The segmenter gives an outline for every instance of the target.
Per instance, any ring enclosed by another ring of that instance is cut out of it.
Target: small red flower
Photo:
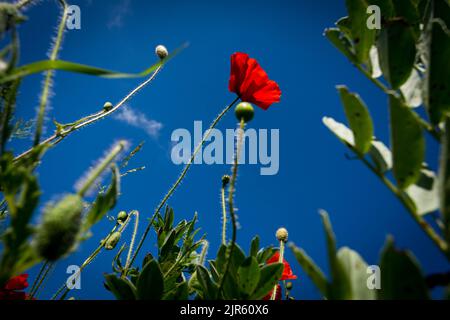
[[[284,266],[282,276],[280,279],[281,280],[292,280],[297,279],[297,276],[293,274],[292,270],[288,262],[284,259],[283,258],[283,262]],[[266,261],[268,265],[269,264],[274,263],[278,263],[279,259],[279,252],[277,251],[273,256]]]
[[[27,281],[28,277],[28,274],[23,274],[12,278],[7,282],[3,288],[0,288],[0,300],[23,300],[27,299],[27,294],[21,290],[26,289],[29,285]]]
[[[229,90],[235,93],[245,102],[253,103],[266,111],[272,103],[280,102],[281,91],[277,83],[269,78],[267,74],[261,67],[257,61],[244,53],[236,52],[231,57],[231,73],[229,81]]]
[[[281,287],[278,283],[277,288],[275,300],[281,300],[282,298],[282,294],[281,290],[283,289]],[[263,299],[264,300],[270,300],[273,292],[273,288]]]

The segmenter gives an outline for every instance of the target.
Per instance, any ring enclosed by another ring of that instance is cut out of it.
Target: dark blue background
[[[399,247],[411,248],[420,261],[427,273],[445,270],[448,265],[393,195],[360,162],[345,159],[346,148],[322,125],[321,118],[326,115],[341,121],[346,120],[334,85],[343,84],[360,94],[370,108],[378,138],[388,143],[387,97],[354,68],[323,36],[323,31],[346,13],[343,1],[310,0],[296,1],[178,1],[98,0],[94,1],[72,1],[82,8],[82,30],[67,31],[60,58],[116,70],[138,71],[155,62],[154,47],[161,42],[172,50],[188,40],[191,46],[170,62],[154,83],[130,101],[130,107],[163,124],[159,137],[151,138],[145,132],[111,118],[107,119],[74,134],[47,154],[39,170],[44,202],[74,190],[74,183],[114,141],[124,138],[136,144],[145,139],[145,148],[130,164],[135,166],[146,165],[146,170],[123,179],[122,194],[116,210],[140,210],[142,226],[180,172],[182,166],[175,166],[170,159],[170,135],[175,128],[186,128],[192,132],[194,120],[202,120],[205,127],[225,105],[234,99],[234,95],[228,92],[229,58],[234,51],[243,51],[258,59],[271,78],[278,82],[283,92],[282,101],[265,112],[258,109],[250,128],[280,128],[280,172],[274,176],[259,176],[259,166],[241,165],[237,188],[236,203],[239,209],[238,243],[247,250],[252,236],[259,234],[263,245],[276,244],[274,233],[280,225],[288,228],[291,240],[306,250],[324,270],[328,272],[323,230],[318,212],[319,208],[328,209],[340,247],[346,245],[360,252],[369,264],[376,264],[387,234],[393,234]],[[110,80],[58,72],[52,89],[54,93],[48,118],[65,123],[100,109],[105,101],[117,102],[142,80]],[[219,199],[220,177],[230,169],[225,165],[196,165],[190,172],[170,202],[175,210],[177,220],[190,219],[196,210],[199,215],[199,225],[211,243],[210,256],[214,256],[220,241],[221,215]],[[55,1],[44,1],[28,10],[29,21],[20,26],[22,46],[21,64],[45,58],[57,25],[58,7]],[[95,235],[67,259],[58,263],[40,298],[49,298],[68,276],[65,272],[69,264],[81,264],[113,224],[106,219],[93,229]],[[82,273],[82,290],[72,293],[78,299],[101,299],[113,297],[102,287],[103,273],[111,271],[111,260],[115,252],[104,252]],[[42,80],[42,75],[34,75],[24,80],[18,105],[18,116],[28,119],[34,117]],[[294,282],[294,296],[299,299],[315,299],[321,296],[296,262],[291,252],[287,250],[287,258],[299,279]],[[428,148],[429,164],[435,168],[437,161],[437,147],[429,140]],[[219,125],[219,129],[234,128],[237,123],[231,113]],[[25,140],[13,142],[17,151],[26,149],[32,142]],[[153,233],[144,246],[146,251],[155,251]],[[47,121],[47,136],[53,132],[52,123]]]

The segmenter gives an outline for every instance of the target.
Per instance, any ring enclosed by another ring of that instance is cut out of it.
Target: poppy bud
[[[245,123],[249,122],[253,118],[254,114],[254,110],[253,106],[249,103],[245,102],[242,102],[238,104],[235,109],[235,114],[238,120],[240,121],[243,119]]]
[[[293,286],[292,282],[287,282],[286,284],[286,288],[287,290],[291,290],[293,287]]]
[[[279,228],[276,232],[276,237],[278,241],[280,241],[287,242],[288,238],[288,233],[287,229],[283,228]]]
[[[116,231],[107,239],[104,245],[105,249],[108,250],[113,250],[116,246],[117,244],[120,240],[121,236],[121,232],[117,231]]]
[[[228,175],[224,175],[222,178],[222,186],[225,187],[230,181],[230,176]]]
[[[157,56],[161,59],[163,59],[167,57],[168,55],[168,51],[166,47],[162,45],[158,45],[155,49],[155,52]]]
[[[117,216],[117,221],[122,223],[125,222],[128,217],[128,214],[124,211],[120,211]]]
[[[83,199],[78,195],[72,194],[66,196],[55,205],[47,208],[44,213],[42,222],[37,230],[36,237],[36,248],[39,255],[43,258],[49,261],[53,261],[57,260],[69,252],[75,244],[80,230],[83,207]]]
[[[105,111],[109,111],[113,108],[113,104],[112,103],[108,101],[108,102],[105,103],[103,107],[104,112]]]

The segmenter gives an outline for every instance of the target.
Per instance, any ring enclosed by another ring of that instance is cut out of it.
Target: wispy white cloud
[[[163,126],[163,124],[153,119],[149,119],[146,115],[139,111],[131,109],[127,106],[125,106],[120,109],[114,117],[116,119],[124,122],[131,126],[144,130],[148,135],[154,138],[158,137],[159,133]]]
[[[117,4],[113,5],[109,13],[109,20],[107,23],[107,27],[110,29],[115,28],[119,28],[123,26],[124,22],[126,16],[131,13],[131,7],[130,9],[131,0],[120,0]]]

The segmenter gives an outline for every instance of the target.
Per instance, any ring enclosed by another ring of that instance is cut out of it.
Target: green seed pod
[[[117,216],[117,221],[122,223],[125,222],[128,217],[128,214],[124,211],[120,211]]]
[[[113,108],[113,104],[110,102],[106,102],[103,107],[104,112],[105,111],[109,111]]]
[[[105,244],[104,246],[106,250],[113,250],[116,246],[117,244],[120,240],[121,236],[121,232],[117,231],[116,231],[107,239]]]
[[[254,114],[254,110],[253,106],[249,103],[245,102],[242,102],[238,104],[235,109],[235,114],[239,122],[240,121],[243,119],[245,123],[246,123],[253,119]]]
[[[293,287],[293,286],[292,282],[287,282],[286,284],[286,288],[287,290],[291,290]]]
[[[82,217],[83,205],[83,201],[81,197],[74,194],[69,194],[53,206],[46,208],[43,215],[43,219],[37,230],[36,237],[36,248],[39,255],[43,258],[49,261],[55,261],[65,255],[74,247],[80,230]]]

